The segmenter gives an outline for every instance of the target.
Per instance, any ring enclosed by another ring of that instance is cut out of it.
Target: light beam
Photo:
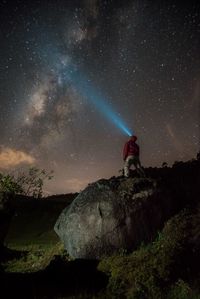
[[[63,74],[64,79],[70,82],[82,96],[88,100],[98,108],[101,113],[111,122],[113,123],[121,130],[129,136],[134,135],[131,131],[120,117],[112,108],[106,101],[106,100],[91,84],[89,79],[88,79],[79,72],[74,68],[71,67],[70,69],[64,69]]]

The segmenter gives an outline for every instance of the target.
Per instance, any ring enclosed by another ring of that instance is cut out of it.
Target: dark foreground
[[[4,294],[2,298],[31,298],[72,298],[78,297],[82,294],[80,298],[90,298],[102,289],[106,287],[108,280],[107,276],[103,273],[97,270],[98,261],[79,260],[71,261],[66,263],[59,257],[55,257],[46,269],[35,273],[5,273],[1,272],[1,294]]]
[[[63,197],[61,201],[56,197],[46,201],[18,199],[14,207],[15,211],[4,243],[7,248],[2,248],[0,252],[0,298],[32,298],[36,299],[51,298],[61,299],[68,298],[90,298],[155,299],[200,299],[200,184],[200,159],[176,163],[173,167],[151,168],[145,170],[147,176],[156,180],[165,190],[171,194],[175,208],[173,215],[160,227],[154,239],[147,243],[142,243],[132,252],[123,251],[101,260],[71,260],[60,246],[59,240],[53,230],[53,226],[62,209],[73,200],[73,196],[67,199]],[[110,183],[117,182],[120,178],[111,178]]]

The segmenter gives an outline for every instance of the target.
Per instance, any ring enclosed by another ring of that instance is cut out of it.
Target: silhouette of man
[[[136,143],[137,137],[133,135],[134,136],[131,136],[129,140],[125,143],[123,151],[124,169],[124,175],[125,177],[129,177],[130,169],[131,166],[134,165],[137,171],[141,176],[145,176],[144,170],[142,168],[141,163],[139,158],[140,150],[139,145]]]

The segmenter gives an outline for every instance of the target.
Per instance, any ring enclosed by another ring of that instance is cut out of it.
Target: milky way
[[[105,107],[113,111],[115,120],[120,121],[138,136],[138,142],[141,147],[141,161],[144,166],[161,166],[164,161],[170,165],[175,161],[195,158],[199,149],[200,127],[200,5],[191,3],[186,5],[167,1],[101,1],[93,0],[75,1],[34,1],[30,4],[26,1],[4,1],[0,5],[1,10],[0,89],[0,171],[9,172],[34,165],[49,170],[54,170],[54,178],[49,185],[45,186],[45,191],[51,193],[64,193],[78,191],[91,182],[103,177],[117,176],[123,165],[122,149],[128,135],[116,125],[116,121],[109,121],[109,113],[105,114]],[[92,89],[102,94],[103,102],[96,106]],[[66,80],[72,70],[72,65],[75,72],[79,75],[77,81]],[[82,92],[80,85],[87,81],[87,92]]]

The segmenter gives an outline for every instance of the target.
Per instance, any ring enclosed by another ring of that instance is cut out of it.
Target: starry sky
[[[128,137],[127,133],[117,124],[121,121],[134,134],[138,135],[138,143],[141,149],[141,161],[143,166],[161,166],[164,161],[171,165],[174,161],[194,159],[199,150],[200,126],[200,4],[190,1],[186,4],[174,1],[154,1],[82,0],[54,1],[50,0],[14,1],[0,0],[1,25],[0,39],[0,172],[13,172],[28,168],[32,165],[54,171],[54,179],[44,186],[46,194],[68,193],[82,190],[87,184],[99,179],[119,175],[119,170],[123,167],[122,152],[123,146]]]

